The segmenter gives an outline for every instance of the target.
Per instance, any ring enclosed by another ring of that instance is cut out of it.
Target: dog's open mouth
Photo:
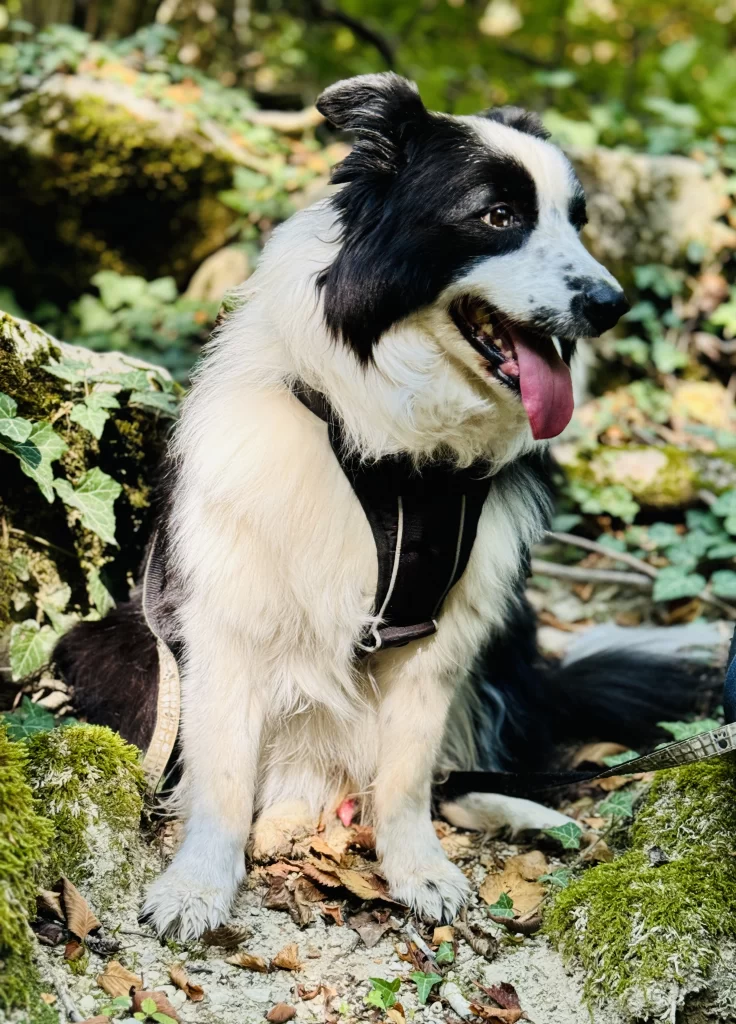
[[[562,432],[569,422],[573,411],[572,383],[569,369],[560,356],[550,335],[546,335],[528,326],[514,322],[484,301],[474,297],[466,296],[454,301],[450,309],[451,317],[461,334],[483,358],[489,374],[519,395],[527,413],[535,439],[552,438]]]

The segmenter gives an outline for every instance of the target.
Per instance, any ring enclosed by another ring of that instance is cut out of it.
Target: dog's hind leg
[[[182,742],[184,769],[180,799],[187,816],[184,841],[168,869],[149,887],[142,915],[151,921],[159,934],[187,940],[199,937],[206,930],[226,921],[234,895],[245,876],[245,848],[250,829],[264,710],[260,674],[237,638],[223,625],[216,626],[211,619],[189,634],[197,637],[182,679]]]
[[[453,690],[451,680],[438,677],[419,654],[393,673],[379,712],[379,760],[374,792],[377,849],[393,897],[408,905],[419,915],[428,919],[451,921],[468,896],[469,886],[464,874],[448,860],[434,831],[431,818],[431,781],[441,746]]]
[[[528,799],[492,793],[470,793],[453,801],[444,802],[440,806],[440,812],[450,823],[460,828],[486,832],[491,835],[507,830],[513,835],[526,831],[538,831],[551,827],[563,825],[573,820],[557,811]]]

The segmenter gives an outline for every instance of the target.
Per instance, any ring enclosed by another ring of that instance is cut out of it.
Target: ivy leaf
[[[629,761],[633,760],[640,755],[636,752],[629,749],[618,754],[607,756],[603,758],[603,763],[608,767],[613,767],[624,764]]]
[[[87,591],[91,603],[98,612],[103,617],[115,607],[115,601],[105,585],[102,581],[99,568],[93,568],[87,575]]]
[[[427,973],[415,971],[410,974],[411,979],[416,984],[418,999],[421,1005],[425,1005],[432,988],[443,980],[442,976],[435,973]]]
[[[736,598],[736,572],[729,570],[720,570],[713,573],[711,577],[711,587],[712,593],[719,597],[727,599],[732,599]]]
[[[54,500],[52,463],[61,457],[67,449],[67,444],[56,432],[47,420],[34,424],[31,434],[25,444],[16,446],[16,451],[21,461],[21,468],[24,473],[36,482],[45,498],[50,504]]]
[[[724,560],[736,557],[736,542],[730,541],[731,542],[720,543],[715,545],[708,550],[708,558],[715,560]]]
[[[732,535],[736,535],[736,514],[728,516],[724,521],[724,526],[727,532]]]
[[[559,841],[564,849],[572,849],[576,850],[580,848],[580,842],[582,834],[582,830],[578,825],[573,822],[569,822],[561,826],[552,827],[544,830],[546,834]]]
[[[440,944],[436,953],[435,958],[437,964],[449,964],[454,962],[455,958],[455,954],[453,944],[447,940],[443,940]]]
[[[697,573],[689,573],[676,566],[671,566],[660,570],[654,583],[653,596],[655,601],[668,601],[686,597],[694,597],[699,595],[707,584],[704,577]]]
[[[105,424],[109,417],[109,410],[113,408],[120,408],[120,403],[110,391],[94,391],[81,402],[74,404],[69,418],[91,432],[97,440],[101,439]]]
[[[42,368],[48,373],[71,384],[82,384],[86,381],[90,363],[64,358],[60,361],[52,362],[45,364]]]
[[[43,667],[48,661],[52,650],[60,635],[49,626],[40,627],[36,620],[26,620],[23,622],[14,624],[11,630],[9,655],[12,676],[13,680],[19,680]]]
[[[21,705],[14,711],[6,713],[0,717],[7,727],[7,734],[10,739],[20,741],[42,732],[47,732],[53,729],[55,725],[54,714],[40,705],[33,703],[28,696],[24,696]]]
[[[178,403],[176,399],[173,395],[158,391],[151,390],[147,391],[135,391],[129,396],[128,404],[135,407],[141,407],[153,409],[169,417],[174,418],[178,415]]]
[[[633,795],[621,791],[616,791],[600,804],[598,809],[600,814],[605,817],[630,817],[633,813]]]
[[[500,894],[498,900],[493,904],[488,906],[488,913],[495,917],[507,918],[512,919],[515,915],[513,901],[509,894],[504,892]]]
[[[42,587],[37,596],[37,602],[51,622],[53,628],[57,634],[62,635],[78,620],[79,616],[74,613],[64,614],[71,597],[71,588],[67,583],[54,587]]]
[[[658,722],[657,725],[671,734],[676,741],[691,738],[705,732],[709,732],[720,727],[721,723],[713,719],[707,718],[691,722]]]
[[[736,515],[736,489],[731,489],[722,493],[712,505],[710,511],[716,515],[723,517],[727,517]]]
[[[159,1024],[177,1024],[177,1021],[166,1013],[160,1012],[156,1012],[150,1015],[150,1017]]]
[[[115,519],[113,507],[115,501],[122,491],[121,485],[106,473],[96,467],[83,475],[77,487],[73,487],[66,479],[56,479],[53,485],[62,500],[67,505],[78,509],[81,513],[82,525],[94,532],[106,543],[117,544],[115,537]]]
[[[539,876],[538,881],[543,883],[546,882],[561,889],[566,888],[570,883],[572,879],[572,872],[566,868],[562,868],[550,873]]]
[[[563,513],[555,516],[552,521],[552,530],[559,532],[569,532],[582,522],[582,518],[579,514],[571,513],[567,514]]]
[[[397,1001],[396,995],[399,990],[401,982],[400,978],[396,978],[390,982],[381,978],[368,978],[373,987],[364,1000],[367,1004],[372,1005],[384,1010],[391,1008]]]
[[[0,434],[14,442],[23,442],[27,440],[32,430],[32,423],[26,419],[16,416],[17,404],[10,396],[0,392]]]
[[[676,543],[680,540],[680,536],[673,524],[662,522],[656,522],[648,529],[648,540],[657,548],[663,548]]]
[[[91,373],[88,380],[114,386],[117,391],[124,390],[144,390],[150,387],[150,381],[147,371],[140,369],[132,369],[128,371],[115,372],[102,370]]]

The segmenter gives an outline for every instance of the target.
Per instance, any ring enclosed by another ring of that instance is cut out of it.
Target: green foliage
[[[0,886],[0,1009],[7,1011],[14,1007],[30,1008],[37,990],[37,976],[31,962],[32,940],[26,919],[35,909],[35,897],[40,871],[52,833],[52,825],[38,814],[25,774],[27,756],[25,745],[11,742],[0,722],[0,878],[3,882]]]
[[[578,825],[573,822],[569,822],[563,825],[545,829],[545,833],[558,841],[564,849],[579,849],[582,835],[582,830]]]
[[[561,868],[549,873],[539,876],[538,882],[546,883],[559,889],[564,889],[569,885],[572,879],[572,871],[567,868]]]
[[[397,994],[400,988],[401,982],[400,978],[395,978],[391,982],[381,978],[369,978],[372,987],[368,994],[363,998],[365,1003],[383,1010],[389,1009],[397,1003]]]
[[[598,806],[598,812],[602,817],[621,818],[626,818],[631,816],[633,812],[633,808],[634,798],[632,794],[623,790],[619,790],[612,793],[603,801]]]
[[[509,894],[504,892],[500,894],[498,899],[495,903],[488,906],[488,912],[496,917],[512,919],[515,915],[513,901]]]
[[[443,940],[440,944],[434,958],[438,964],[450,964],[454,962],[455,958],[455,954],[453,944],[447,940]]]
[[[442,976],[432,972],[428,973],[415,971],[410,974],[411,980],[415,983],[417,990],[417,997],[420,1004],[425,1006],[433,987],[441,983],[443,979]]]

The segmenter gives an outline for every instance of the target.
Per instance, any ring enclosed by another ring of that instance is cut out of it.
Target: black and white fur
[[[536,118],[513,108],[463,118],[427,113],[413,85],[390,73],[341,81],[324,92],[318,106],[333,125],[356,133],[356,145],[334,177],[343,186],[334,197],[296,215],[276,231],[244,293],[245,303],[219,327],[184,407],[173,445],[175,480],[167,525],[176,632],[182,646],[182,740],[184,772],[177,803],[186,819],[185,839],[169,868],[149,888],[144,910],[159,932],[191,938],[224,921],[245,871],[244,850],[249,841],[255,857],[271,855],[300,826],[308,828],[347,793],[361,794],[363,811],[375,823],[378,853],[393,896],[429,919],[452,919],[469,892],[466,877],[446,858],[430,821],[432,780],[445,769],[483,766],[503,758],[493,713],[506,690],[508,707],[527,701],[521,716],[552,715],[543,680],[564,704],[564,687],[539,664],[522,589],[527,554],[544,530],[551,502],[541,466],[545,443],[534,441],[519,396],[494,376],[447,312],[457,297],[480,297],[511,319],[554,333],[568,362],[577,338],[601,332],[625,307],[617,282],[584,249],[577,233],[586,216],[582,189],[565,155],[548,142]],[[446,599],[435,636],[357,662],[354,647],[369,621],[376,585],[376,553],[369,523],[329,445],[325,424],[295,399],[290,386],[298,380],[324,394],[342,419],[350,445],[366,460],[404,451],[421,463],[441,454],[462,465],[489,458],[495,473],[467,570]],[[562,815],[528,801],[489,795],[446,810],[458,823],[523,828],[560,823]],[[93,671],[115,620],[71,634],[56,654],[83,706]],[[656,720],[650,675],[629,679],[630,694],[644,724]],[[599,658],[578,676],[581,713],[587,689],[606,683]],[[615,729],[633,701],[597,698]],[[512,223],[497,230],[483,216],[501,202],[513,210]],[[138,620],[138,634],[127,632],[130,647],[151,649]],[[126,667],[117,663],[108,682],[111,693]]]

